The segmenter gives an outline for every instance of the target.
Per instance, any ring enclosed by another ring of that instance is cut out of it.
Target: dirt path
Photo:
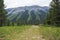
[[[39,26],[37,26],[33,25],[32,27],[25,31],[21,34],[20,33],[20,37],[18,33],[17,38],[13,39],[16,40],[46,40],[42,38],[42,35],[40,35],[39,28]]]

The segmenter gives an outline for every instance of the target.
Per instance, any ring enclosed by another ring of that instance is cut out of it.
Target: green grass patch
[[[0,27],[0,40],[11,40],[12,38],[12,40],[20,33],[21,33],[31,27],[29,24],[29,26],[27,25],[28,26],[25,25],[23,26],[11,26],[7,27],[9,26],[4,27]]]
[[[39,28],[40,32],[41,35],[42,33],[43,37],[44,38],[47,40],[60,40],[60,27],[49,26],[45,25],[46,26],[40,26],[40,30]]]

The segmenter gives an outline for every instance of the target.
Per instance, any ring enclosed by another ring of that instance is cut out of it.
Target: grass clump
[[[40,30],[39,28],[40,32],[41,35],[42,33],[43,37],[44,38],[47,40],[60,40],[60,27],[49,26],[45,25],[46,26],[40,26]]]
[[[7,27],[9,26],[4,27],[0,27],[0,40],[14,40],[12,39],[16,38],[16,36],[20,33],[21,33],[29,28],[31,26],[26,25],[28,26],[25,25],[23,26],[16,26],[12,27],[14,26]]]

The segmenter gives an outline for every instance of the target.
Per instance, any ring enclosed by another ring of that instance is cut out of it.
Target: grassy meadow
[[[27,25],[28,26],[25,25],[23,26],[11,26],[7,27],[9,26],[4,27],[0,27],[0,40],[12,40],[16,38],[17,34],[21,33],[31,27]]]
[[[43,38],[45,38],[47,40],[60,40],[60,27],[50,26],[45,26],[47,25],[43,26],[40,26],[40,34],[44,35],[43,36]]]
[[[21,34],[19,33],[22,33],[26,30],[31,29],[29,28],[33,26],[30,25],[25,25],[21,26],[11,26],[7,27],[9,26],[4,27],[0,27],[0,40],[15,40],[17,38],[20,38],[15,36],[20,36]],[[60,27],[51,26],[39,25],[39,29],[38,29],[41,36],[42,34],[42,38],[48,40],[60,40]],[[36,33],[38,33],[37,30]],[[36,25],[35,24],[35,26],[36,26]],[[38,25],[37,24],[37,26],[38,26]],[[34,30],[34,29],[33,28],[33,30]],[[17,40],[18,40],[19,39],[17,39]]]

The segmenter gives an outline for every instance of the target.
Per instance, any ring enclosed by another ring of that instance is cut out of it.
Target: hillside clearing
[[[30,24],[28,27],[28,25],[26,26],[11,26],[7,27],[9,26],[4,27],[0,27],[0,40],[11,40],[12,38],[12,40],[16,38],[17,35],[30,28]]]
[[[35,25],[31,26],[31,28],[29,28],[29,29],[25,31],[20,34],[18,34],[17,38],[14,40],[46,40],[42,38],[42,35],[40,35],[39,28],[39,26],[33,26]],[[20,35],[22,36],[19,36]]]
[[[27,26],[15,27],[1,27],[0,30],[0,40],[46,40],[42,38],[42,35],[40,35],[39,28],[39,26],[38,26],[32,25],[34,26]]]
[[[43,26],[40,25],[39,31],[40,29],[40,34],[44,36],[42,37],[45,38],[47,40],[60,40],[60,27],[50,26],[45,25]]]
[[[43,25],[45,26],[43,26],[39,25],[41,26],[35,25],[30,26],[32,25],[26,25],[24,26],[17,26],[11,27],[13,26],[9,27],[0,27],[0,40],[60,40],[60,27],[48,26]]]

